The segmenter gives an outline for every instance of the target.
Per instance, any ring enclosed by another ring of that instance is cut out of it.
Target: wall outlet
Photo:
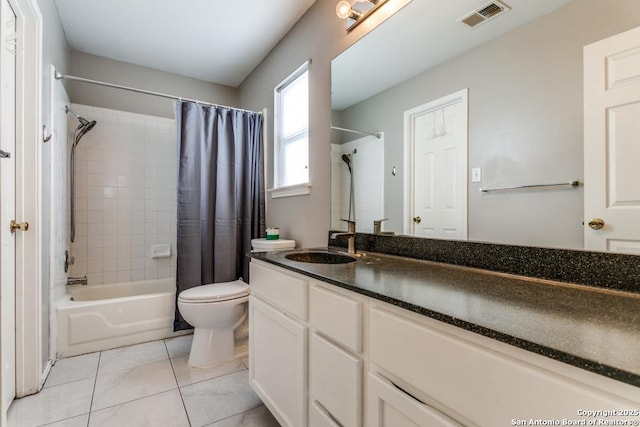
[[[472,168],[471,173],[471,182],[475,183],[476,182],[480,182],[481,180],[481,168]]]

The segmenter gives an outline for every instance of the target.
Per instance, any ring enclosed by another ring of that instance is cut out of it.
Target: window
[[[288,195],[308,194],[309,170],[309,145],[308,141],[309,131],[309,99],[308,66],[307,62],[281,83],[275,90],[275,111],[274,184],[276,189],[287,187],[300,187],[300,192],[272,194],[273,197]]]

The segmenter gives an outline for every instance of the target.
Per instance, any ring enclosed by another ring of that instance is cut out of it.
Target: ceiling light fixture
[[[370,0],[356,1],[352,6],[349,0],[340,0],[336,7],[336,13],[339,18],[346,20],[346,27],[347,31],[351,30],[370,15],[378,8],[388,0]]]

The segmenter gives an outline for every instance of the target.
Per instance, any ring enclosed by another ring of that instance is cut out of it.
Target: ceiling
[[[243,81],[316,0],[133,0],[54,0],[57,7],[69,46],[73,50],[225,85],[236,87]]]
[[[332,61],[332,109],[341,110],[355,104],[422,72],[445,62],[473,48],[500,36],[517,27],[559,8],[572,0],[501,0],[512,9],[472,29],[457,21],[472,11],[487,4],[488,0],[414,0],[342,54]]]

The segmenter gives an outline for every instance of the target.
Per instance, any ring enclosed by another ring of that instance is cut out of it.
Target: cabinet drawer
[[[257,295],[303,320],[307,320],[307,296],[308,288],[307,281],[287,274],[262,265],[251,262],[250,267],[250,285],[252,294]]]
[[[327,412],[319,403],[318,401],[313,401],[310,406],[309,419],[309,427],[341,427]]]
[[[310,323],[313,328],[315,328],[355,352],[360,353],[362,350],[363,313],[362,302],[344,295],[328,290],[322,287],[311,285],[309,293],[309,307]]]
[[[362,360],[348,353],[313,332],[310,339],[309,382],[311,401],[318,401],[323,408],[343,427],[354,427],[361,426],[362,418]]]
[[[399,389],[388,380],[376,374],[369,374],[367,380],[367,396],[368,420],[367,424],[371,427],[462,427],[458,423],[431,407],[418,400],[409,394]]]
[[[382,309],[375,308],[370,311],[370,361],[411,387],[443,405],[457,419],[466,424],[464,419],[469,420],[480,426],[511,425],[512,420],[531,419],[576,419],[579,408],[609,408],[630,407],[631,402],[576,381],[490,349],[427,325]],[[487,339],[487,345],[491,345],[492,340]]]

